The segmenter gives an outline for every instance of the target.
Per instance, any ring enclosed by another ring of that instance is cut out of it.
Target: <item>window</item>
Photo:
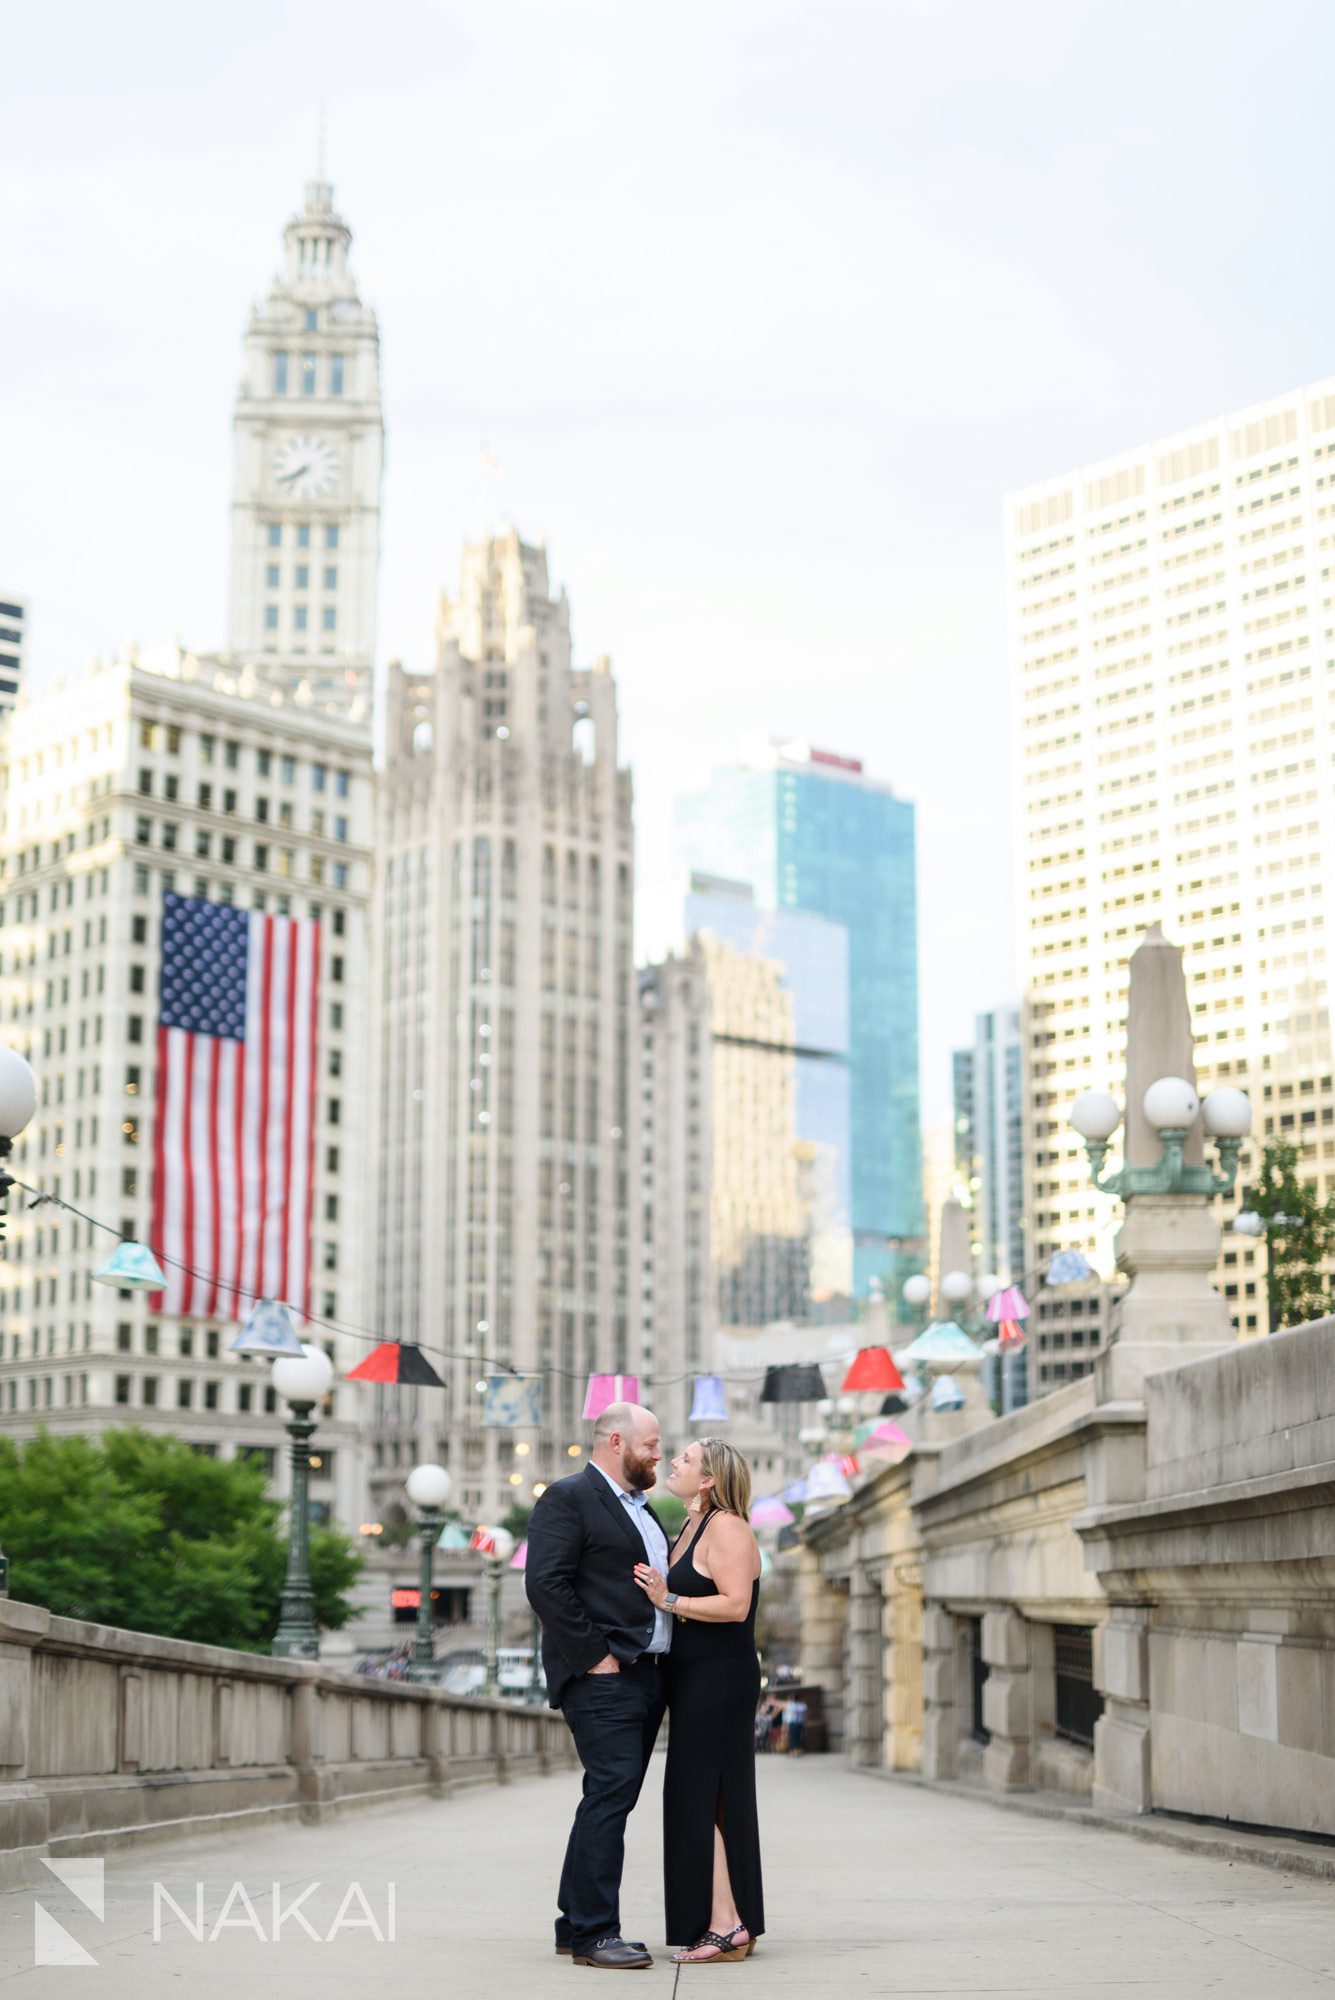
[[[288,367],[289,357],[286,351],[276,351],[273,355],[273,394],[284,395],[288,392]]]
[[[289,784],[295,782],[296,768],[295,759],[291,756],[286,755],[281,758],[280,773],[282,781]]]
[[[115,1380],[115,1402],[119,1405],[129,1405],[131,1400],[131,1377],[127,1375],[116,1375]]]
[[[327,767],[321,762],[312,763],[311,772],[312,789],[317,792],[321,792],[325,790],[327,775]]]
[[[214,760],[215,740],[211,734],[202,734],[199,739],[200,761],[207,766],[211,766]]]
[[[178,755],[181,747],[181,729],[177,726],[168,726],[166,734],[166,747],[169,755]]]
[[[239,1413],[249,1413],[252,1407],[253,1391],[253,1385],[248,1383],[238,1384],[237,1397],[237,1408]]]
[[[141,795],[151,796],[153,788],[153,775],[150,768],[144,767],[139,770],[138,777],[138,790]]]
[[[330,524],[325,527],[324,545],[327,550],[337,550],[339,546],[339,526],[334,524]]]
[[[178,829],[175,823],[169,821],[163,823],[162,832],[162,847],[169,851],[175,851],[177,844]]]
[[[144,1335],[144,1348],[146,1354],[155,1355],[159,1352],[159,1329],[156,1323],[151,1323],[145,1326]]]
[[[234,740],[227,740],[224,746],[224,759],[227,769],[236,770],[239,766],[240,744]]]
[[[316,356],[314,352],[306,351],[301,356],[301,392],[303,396],[314,396],[316,392]]]
[[[269,851],[267,844],[256,844],[254,848],[254,866],[256,870],[262,872],[268,869]]]
[[[314,309],[306,309],[304,316],[304,330],[309,331],[316,330],[318,323],[318,311]]]
[[[179,1335],[179,1352],[181,1356],[188,1358],[193,1356],[194,1347],[193,1342],[193,1331],[188,1328],[181,1328]]]
[[[348,821],[346,817],[340,815],[335,817],[333,824],[334,840],[342,842],[346,842],[348,838]]]
[[[1093,1667],[1092,1628],[1056,1624],[1053,1629],[1055,1686],[1055,1714],[1054,1735],[1092,1749],[1095,1724],[1103,1711],[1103,1696],[1094,1686]]]
[[[177,1407],[184,1410],[193,1407],[193,1381],[188,1378],[178,1379],[177,1386]]]
[[[236,849],[237,845],[235,837],[224,835],[221,841],[221,859],[224,864],[234,864],[236,859]]]
[[[309,586],[309,566],[305,564],[298,564],[295,570],[295,587],[305,591]]]
[[[257,752],[257,775],[262,778],[268,778],[271,772],[272,754],[268,749],[262,749]]]
[[[219,1384],[215,1381],[208,1381],[204,1383],[203,1396],[203,1405],[206,1410],[216,1410],[219,1406]]]
[[[300,605],[294,608],[293,622],[295,631],[306,631],[308,624],[308,615],[306,606]]]
[[[326,590],[333,590],[337,588],[338,572],[336,565],[325,565],[323,573],[323,585]]]
[[[280,566],[275,563],[269,563],[266,568],[266,588],[277,589],[280,583]]]
[[[119,1323],[116,1330],[117,1336],[117,1352],[127,1353],[132,1350],[132,1328],[130,1323]]]
[[[297,545],[299,549],[309,549],[311,545],[311,531],[309,523],[302,523],[297,526]]]
[[[158,1378],[150,1376],[145,1376],[142,1382],[142,1396],[143,1404],[147,1407],[155,1407],[158,1402]]]
[[[349,773],[345,770],[335,771],[335,792],[338,797],[345,798],[349,795]]]
[[[272,548],[281,547],[281,524],[277,522],[267,523],[267,545]]]
[[[342,396],[344,392],[344,357],[341,353],[330,355],[330,383],[329,392],[331,396],[336,397]]]
[[[197,805],[202,810],[208,811],[212,809],[212,796],[211,785],[207,783],[199,783],[197,790]]]
[[[334,862],[332,872],[333,886],[340,889],[346,889],[348,885],[348,874],[347,865],[342,862]]]
[[[322,610],[322,616],[321,620],[322,630],[326,632],[333,632],[336,628],[336,609],[332,606],[325,606]]]

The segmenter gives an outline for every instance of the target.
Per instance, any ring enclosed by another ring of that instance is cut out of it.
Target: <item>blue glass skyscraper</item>
[[[771,747],[756,760],[715,770],[706,790],[681,799],[677,813],[678,862],[682,869],[746,881],[763,909],[804,911],[833,920],[847,931],[852,1215],[855,1292],[864,1297],[874,1277],[896,1287],[900,1272],[915,1268],[914,1251],[923,1231],[919,1113],[915,815],[913,805],[865,774],[860,761],[792,745]]]

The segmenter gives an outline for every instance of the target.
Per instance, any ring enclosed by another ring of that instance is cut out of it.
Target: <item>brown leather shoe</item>
[[[574,1964],[607,1969],[645,1969],[653,1965],[652,1957],[644,1945],[628,1942],[617,1936],[597,1940],[595,1944],[582,1951],[576,1950],[572,1955]]]

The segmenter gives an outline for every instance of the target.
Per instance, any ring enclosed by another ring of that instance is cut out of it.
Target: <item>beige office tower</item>
[[[1116,1204],[1092,1192],[1082,1147],[1067,1123],[1070,1102],[1085,1087],[1122,1090],[1127,959],[1153,920],[1186,951],[1201,1089],[1223,1081],[1251,1091],[1258,1133],[1295,1141],[1307,1175],[1324,1187],[1335,1163],[1335,1118],[1322,887],[1335,873],[1331,793],[1335,680],[1330,572],[1335,533],[1335,378],[1012,496],[1006,514],[1018,781],[1021,961],[1024,996],[1026,1213],[1033,1262],[1060,1247],[1083,1248],[1110,1277]],[[1094,1286],[1049,1294],[1031,1329],[1031,1394],[1083,1373],[1106,1328],[1108,1291]],[[1242,1338],[1268,1330],[1258,1253],[1227,1232],[1220,1279]]]
[[[630,1186],[632,1093],[638,1030],[632,941],[633,833],[631,776],[618,762],[616,689],[607,660],[573,669],[567,599],[550,591],[546,553],[509,533],[465,549],[457,598],[440,600],[435,671],[392,669],[379,830],[376,1129],[371,1211],[380,1331],[424,1348],[446,1389],[379,1388],[371,1423],[369,1475],[383,1518],[398,1518],[404,1477],[417,1458],[440,1458],[456,1477],[455,1503],[469,1520],[487,1519],[575,1467],[591,1433],[580,1417],[589,1372],[630,1372],[639,1354],[640,1321],[631,1322],[631,1273],[638,1270]],[[502,1368],[547,1372],[541,1430],[488,1429],[479,1384]]]
[[[697,950],[643,969],[639,976],[640,1028],[640,1113],[637,1137],[641,1266],[639,1372],[645,1399],[659,1416],[666,1440],[686,1438],[694,1375],[714,1371],[715,1296],[711,1244],[710,1190],[712,1041],[704,966]]]

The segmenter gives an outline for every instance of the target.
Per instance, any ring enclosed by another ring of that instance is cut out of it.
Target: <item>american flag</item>
[[[163,1258],[169,1281],[157,1309],[180,1314],[242,1318],[257,1297],[280,1298],[307,1315],[310,1303],[320,941],[318,921],[281,918],[166,892],[163,909],[153,1184],[153,1246]]]

